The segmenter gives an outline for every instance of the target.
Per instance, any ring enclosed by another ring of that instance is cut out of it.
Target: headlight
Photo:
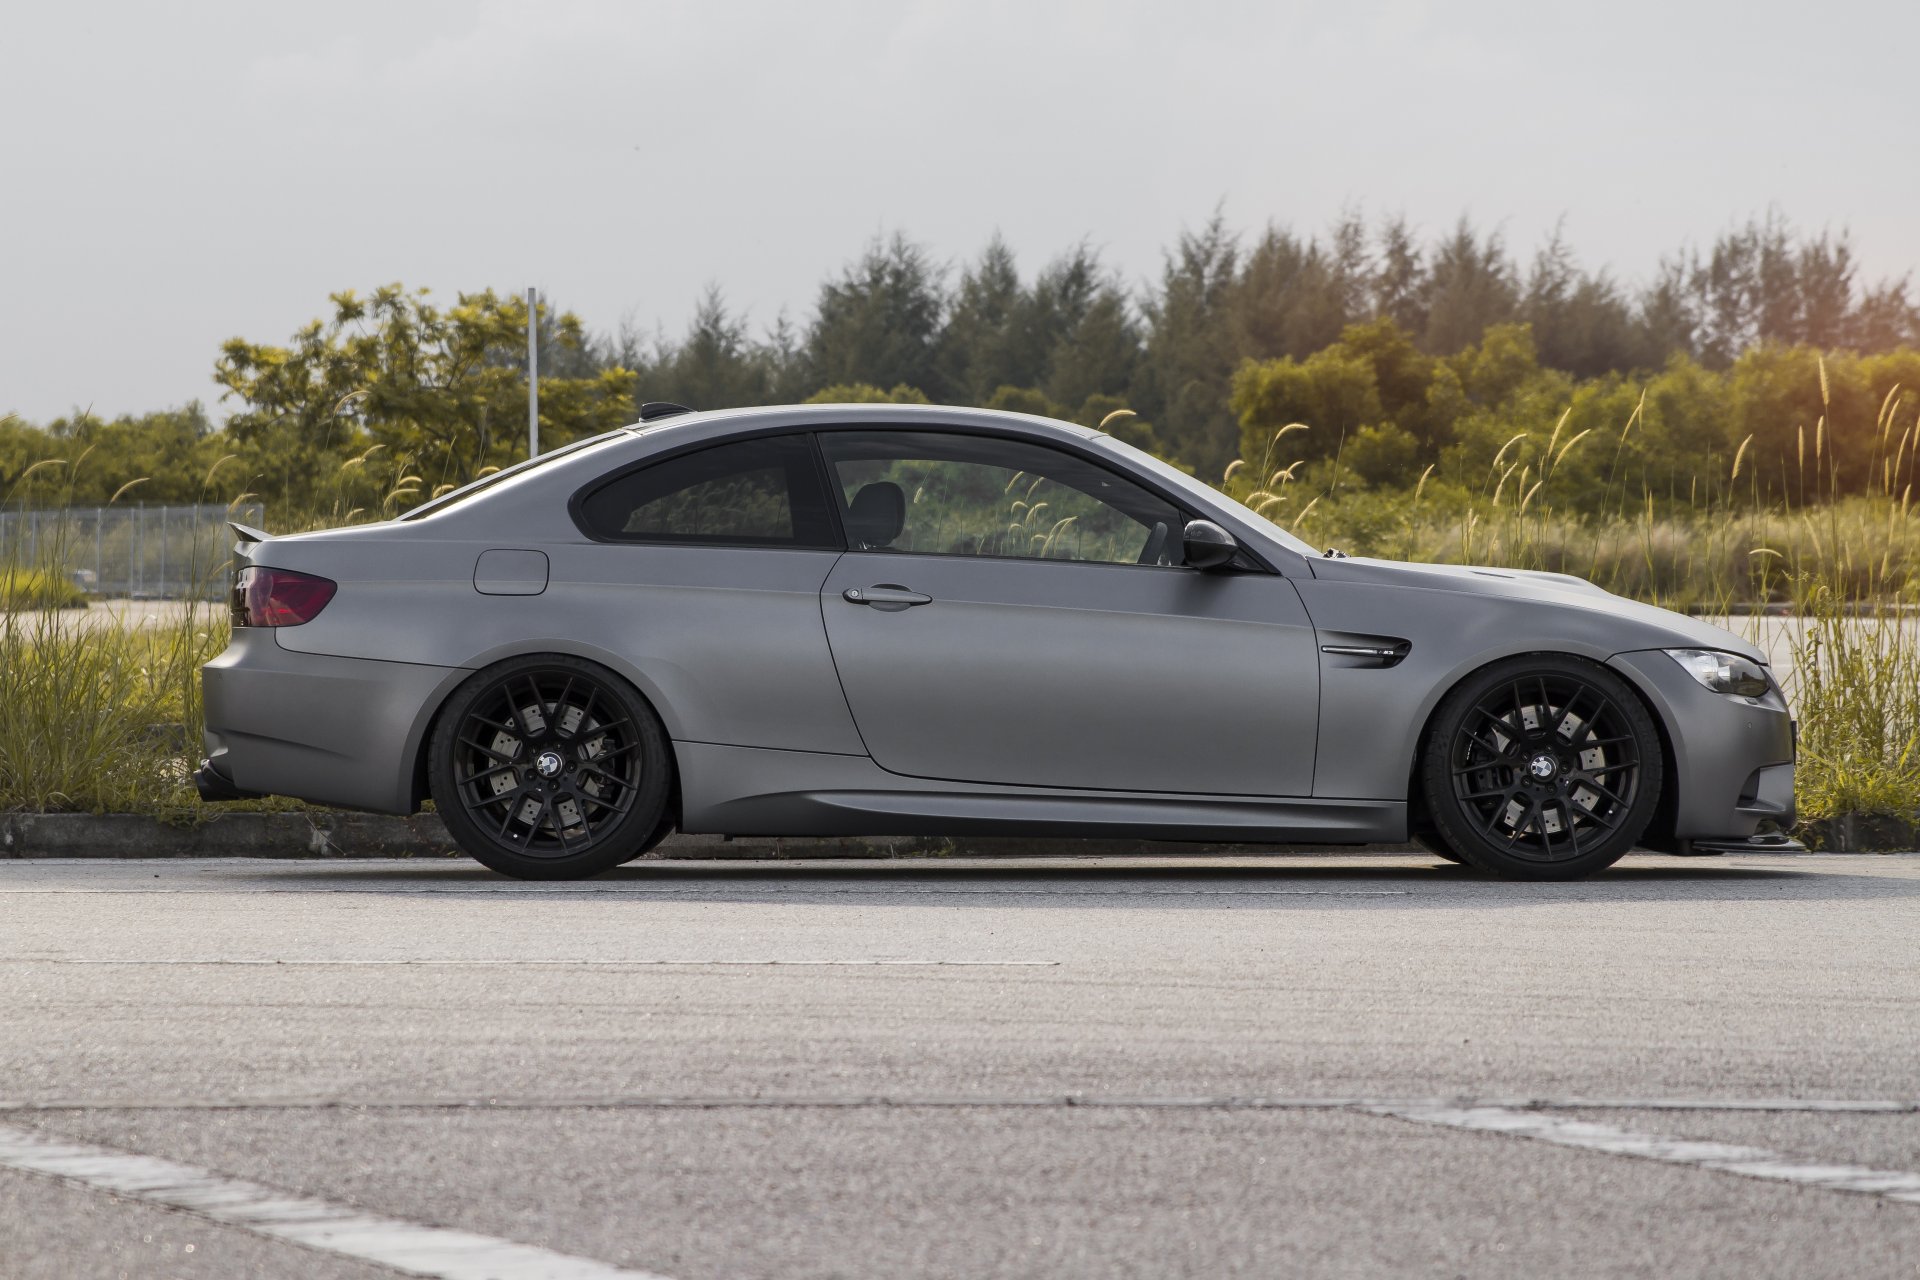
[[[1770,690],[1771,682],[1765,668],[1741,656],[1720,651],[1697,649],[1670,649],[1664,651],[1691,674],[1703,686],[1718,693],[1759,698]]]

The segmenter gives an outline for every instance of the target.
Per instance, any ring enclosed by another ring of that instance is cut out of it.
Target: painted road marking
[[[667,1280],[656,1273],[627,1269],[481,1234],[429,1226],[374,1215],[317,1198],[293,1195],[183,1164],[0,1125],[0,1166],[187,1212],[198,1217],[318,1251],[372,1262],[412,1275],[457,1280]]]
[[[512,967],[516,968],[589,966],[619,968],[673,966],[678,967],[1059,967],[1060,961],[1031,960],[855,959],[714,959],[692,958],[664,959],[494,959],[393,959],[361,958],[339,959],[195,958],[134,959],[4,957],[0,964],[127,966],[383,967],[392,966]]]
[[[1133,1097],[1068,1095],[1020,1097],[890,1097],[882,1095],[738,1098],[642,1096],[528,1099],[494,1098],[386,1100],[297,1099],[0,1101],[0,1111],[45,1111],[71,1109],[459,1109],[494,1110],[629,1107],[686,1108],[1079,1108],[1345,1110],[1440,1127],[1529,1139],[1565,1147],[1678,1165],[1747,1178],[1920,1205],[1920,1173],[1800,1160],[1768,1149],[1651,1134],[1550,1114],[1545,1108],[1920,1114],[1920,1100],[1822,1099],[1568,1099],[1522,1107],[1334,1098]],[[0,1125],[0,1166],[164,1206],[317,1251],[352,1257],[438,1280],[667,1280],[661,1276],[493,1237],[373,1215],[320,1199],[293,1195],[191,1166]]]
[[[421,1095],[374,1098],[319,1095],[231,1095],[216,1097],[105,1096],[0,1100],[0,1112],[107,1110],[331,1110],[836,1109],[1041,1109],[1045,1108],[1297,1111],[1349,1110],[1385,1114],[1481,1111],[1627,1110],[1720,1113],[1811,1113],[1877,1115],[1920,1114],[1920,1099],[1798,1099],[1622,1098],[1390,1099],[1374,1097],[1196,1096],[1048,1094],[1026,1095],[932,1095],[852,1094],[730,1096],[609,1093],[562,1095]]]
[[[117,888],[113,887],[21,888],[0,885],[0,895],[165,895],[240,896],[317,894],[547,896],[599,896],[734,899],[743,893],[779,891],[784,896],[1075,896],[1114,897],[1161,896],[1318,896],[1363,897],[1412,896],[1414,889],[1231,888],[1107,889],[1022,887],[1016,883],[963,887],[911,885],[887,886],[827,887],[824,883],[795,878],[741,878],[720,889],[682,888],[654,883],[626,882],[601,886],[530,886],[525,884],[448,886],[413,884],[333,884],[284,887],[203,885],[185,888]]]
[[[1920,1173],[1808,1162],[1760,1148],[1634,1132],[1607,1125],[1505,1107],[1434,1106],[1430,1107],[1372,1107],[1369,1111],[1418,1123],[1532,1139],[1558,1145],[1622,1156],[1696,1167],[1737,1176],[1845,1192],[1867,1194],[1920,1205]]]

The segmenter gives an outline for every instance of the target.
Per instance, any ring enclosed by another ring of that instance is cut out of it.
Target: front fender
[[[1615,654],[1608,664],[1640,692],[1664,726],[1673,755],[1673,776],[1667,779],[1675,839],[1744,838],[1755,834],[1762,822],[1771,820],[1783,830],[1791,827],[1797,814],[1794,796],[1795,733],[1790,710],[1776,687],[1760,698],[1733,697],[1706,689],[1667,654],[1656,649]]]
[[[1313,792],[1314,797],[1407,800],[1410,773],[1424,730],[1441,699],[1467,675],[1493,662],[1528,653],[1557,653],[1604,663],[1618,650],[1595,632],[1583,611],[1562,610],[1522,598],[1466,595],[1444,591],[1354,581],[1294,580],[1323,644],[1335,633],[1407,640],[1407,657],[1389,668],[1367,659],[1321,653],[1320,731]]]

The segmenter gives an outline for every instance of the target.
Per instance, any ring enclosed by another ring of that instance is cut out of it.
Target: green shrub
[[[38,570],[0,569],[0,608],[15,610],[83,608],[88,604],[86,594],[64,577]]]

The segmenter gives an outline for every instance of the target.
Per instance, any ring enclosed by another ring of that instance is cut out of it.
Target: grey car
[[[497,871],[530,879],[589,876],[640,856],[673,830],[736,835],[1106,836],[1178,841],[1361,843],[1418,840],[1442,856],[1511,878],[1568,879],[1605,868],[1634,846],[1710,853],[1792,824],[1794,726],[1762,653],[1726,631],[1553,574],[1323,555],[1234,500],[1098,430],[1003,412],[887,405],[828,405],[697,413],[648,405],[641,422],[497,473],[386,523],[282,537],[241,530],[231,646],[203,669],[208,757],[196,778],[209,799],[273,793],[362,810],[411,814],[430,797],[460,846]]]

